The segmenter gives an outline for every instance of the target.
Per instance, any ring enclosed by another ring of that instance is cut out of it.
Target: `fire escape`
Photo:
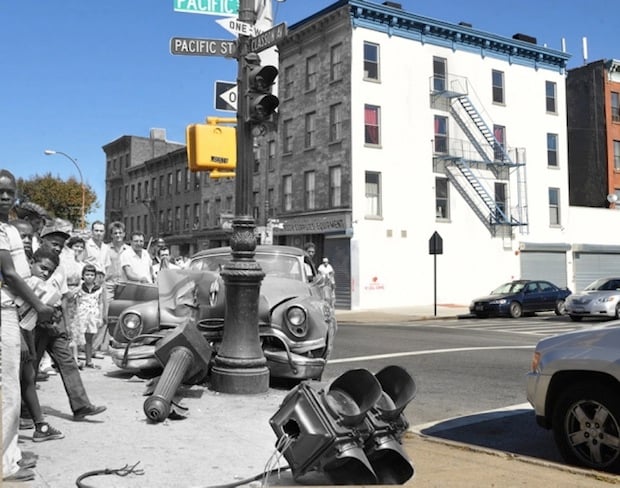
[[[446,137],[440,141],[436,136],[433,152],[435,171],[445,173],[452,184],[493,236],[512,238],[512,229],[518,226],[520,233],[527,233],[528,228],[527,205],[527,189],[525,173],[524,149],[507,150],[487,124],[481,112],[477,107],[483,107],[474,94],[470,92],[467,78],[452,75],[447,77],[430,77],[431,102],[432,108],[447,111],[463,133],[465,138],[459,139]],[[495,182],[505,185],[505,199],[498,199],[488,188],[489,184],[495,186]]]

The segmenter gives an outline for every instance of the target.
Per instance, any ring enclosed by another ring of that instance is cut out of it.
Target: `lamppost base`
[[[269,371],[267,367],[261,368],[231,368],[223,366],[213,365],[211,372],[211,388],[215,391],[222,393],[237,394],[255,394],[267,392],[269,388]]]

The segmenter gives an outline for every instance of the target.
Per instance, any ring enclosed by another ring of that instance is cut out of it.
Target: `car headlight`
[[[491,304],[496,305],[494,304],[500,305],[498,304],[503,304],[507,303],[507,300],[502,298],[502,299],[493,300],[489,302]]]
[[[606,302],[613,302],[617,301],[618,297],[616,296],[610,296],[606,297],[602,297],[597,299],[597,302],[603,303]]]
[[[306,311],[302,307],[298,306],[293,306],[287,309],[286,316],[287,326],[290,332],[295,336],[300,338],[306,336],[308,328],[307,315]]]
[[[142,329],[142,320],[140,315],[135,313],[128,313],[123,315],[120,322],[122,334],[128,339],[130,340],[138,336]]]

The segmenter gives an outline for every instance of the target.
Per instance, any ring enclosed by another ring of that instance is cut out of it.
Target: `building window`
[[[612,121],[615,122],[620,122],[620,94],[617,92],[611,92],[611,111]]]
[[[198,172],[197,172],[193,173],[194,188],[195,190],[199,190],[200,188],[200,173]]]
[[[129,191],[129,187],[126,185],[124,188],[124,201],[125,205],[128,205],[129,203],[128,199]]]
[[[503,104],[505,103],[504,94],[504,72],[496,70],[492,70],[492,98],[494,103]]]
[[[159,215],[158,232],[160,233],[164,231],[165,229],[165,215],[163,210],[161,210],[159,211]]]
[[[557,88],[555,82],[545,81],[546,97],[546,111],[550,113],[556,113],[557,109],[556,108],[556,104]]]
[[[183,230],[188,231],[190,228],[190,205],[186,205],[184,206],[183,225]]]
[[[305,115],[305,131],[304,146],[306,149],[313,148],[316,143],[316,112],[310,112]]]
[[[165,183],[165,177],[163,174],[159,176],[159,196],[164,196]]]
[[[331,207],[339,207],[342,205],[341,188],[341,166],[334,166],[329,168],[329,201]]]
[[[448,178],[435,177],[435,182],[436,214],[436,219],[450,219],[449,209]]]
[[[282,149],[283,153],[291,153],[293,148],[293,136],[292,125],[293,119],[288,119],[283,122],[282,139]]]
[[[380,107],[371,105],[365,105],[365,143],[371,145],[380,145]]]
[[[506,183],[501,183],[495,182],[494,185],[495,198],[496,214],[496,222],[505,222],[506,210]]]
[[[446,89],[447,67],[447,61],[445,58],[437,57],[433,57],[433,91],[443,91]]]
[[[179,206],[175,207],[174,226],[174,231],[178,231],[180,230],[181,222],[181,208],[182,207]]]
[[[337,81],[342,79],[343,73],[343,46],[341,42],[331,47],[330,54],[330,81]]]
[[[200,205],[201,204],[198,203],[194,204],[194,218],[192,226],[193,231],[194,230],[198,230],[200,226],[201,219],[200,218]]]
[[[338,103],[330,106],[329,119],[329,142],[335,142],[341,140],[342,136],[342,103]]]
[[[143,197],[144,199],[148,199],[149,197],[149,181],[145,181],[144,184],[144,193]]]
[[[282,96],[284,100],[293,98],[294,92],[294,66],[288,66],[284,68],[282,84]]]
[[[549,208],[550,226],[558,226],[561,224],[560,215],[560,208],[559,201],[560,203],[560,198],[559,194],[560,192],[559,188],[549,188]]]
[[[176,193],[181,193],[182,189],[183,181],[182,169],[181,171],[180,169],[176,171]]]
[[[259,199],[259,192],[253,192],[253,217],[257,222],[259,219],[260,208]]]
[[[173,175],[172,173],[168,173],[168,183],[167,194],[168,196],[172,195],[173,183]]]
[[[506,142],[506,127],[499,125],[493,125],[493,132],[496,143],[494,143],[494,161],[503,161],[505,152]]]
[[[283,211],[292,211],[292,175],[287,175],[283,176],[282,183],[282,205]]]
[[[378,81],[379,79],[379,45],[372,43],[364,42],[364,79]]]
[[[186,191],[190,190],[191,186],[191,173],[188,167],[186,167],[185,170],[185,191]]]
[[[318,55],[312,55],[306,59],[306,74],[305,87],[306,91],[310,91],[315,90],[317,85],[318,71]]]
[[[549,166],[558,167],[558,135],[551,133],[547,133],[547,161]]]
[[[614,170],[620,172],[620,141],[614,139],[613,144],[613,148],[614,166]]]
[[[267,206],[266,210],[268,218],[269,217],[274,217],[275,215],[274,200],[274,190],[273,188],[269,188],[267,194]]]
[[[315,171],[308,171],[304,173],[304,204],[306,210],[311,210],[316,208],[315,195]]]
[[[381,174],[377,172],[365,172],[365,187],[366,209],[366,217],[381,217],[381,197],[380,178]]]
[[[434,153],[447,154],[448,150],[448,118],[443,116],[437,116],[437,114],[434,118]]]
[[[151,189],[150,196],[151,198],[155,198],[157,193],[157,186],[156,188],[157,178],[155,177],[154,176],[151,180]]]
[[[210,201],[206,199],[203,203],[203,227],[207,228],[210,224]]]
[[[167,210],[167,216],[166,229],[164,229],[168,232],[172,232],[173,228],[172,223],[172,209],[170,208],[168,209]]]
[[[268,149],[267,147],[268,155],[268,170],[272,172],[275,168],[276,145],[275,141],[272,140],[268,142]]]
[[[132,184],[131,187],[131,198],[130,203],[134,203],[136,201],[135,194],[135,184]]]

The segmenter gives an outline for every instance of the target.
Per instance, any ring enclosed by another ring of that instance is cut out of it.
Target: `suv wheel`
[[[613,389],[599,385],[578,384],[570,387],[559,399],[554,410],[552,422],[555,441],[562,456],[568,463],[591,468],[615,472],[620,472],[620,399],[616,398]]]
[[[556,301],[556,302],[554,311],[556,315],[561,316],[559,315],[564,315],[566,312],[565,306],[565,302],[562,298]]]

